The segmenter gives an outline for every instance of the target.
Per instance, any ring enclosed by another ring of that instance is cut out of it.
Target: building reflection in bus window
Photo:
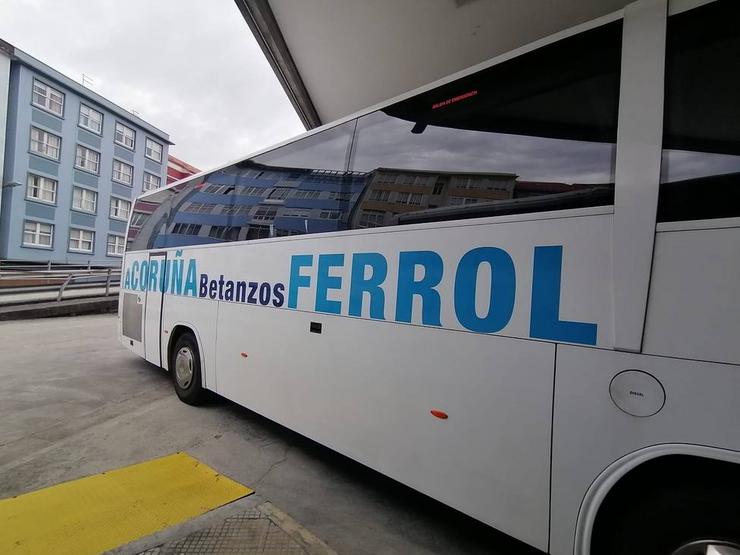
[[[621,22],[614,22],[542,48],[361,117],[314,134],[136,202],[129,240],[130,248],[160,248],[457,219],[595,206],[612,204],[619,79]]]

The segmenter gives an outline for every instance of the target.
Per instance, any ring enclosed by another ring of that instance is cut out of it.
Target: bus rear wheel
[[[641,553],[655,555],[740,555],[740,505],[738,501],[740,494],[736,477],[728,477],[728,479],[709,485],[692,483],[690,477],[677,486],[659,485],[649,486],[630,499],[622,500],[618,509],[610,514],[604,523],[607,530],[597,530],[591,550],[592,555],[631,555]]]
[[[185,332],[177,338],[170,354],[170,368],[175,390],[180,400],[191,405],[201,405],[206,401],[207,393],[202,387],[200,357],[198,346],[195,337],[189,332]]]

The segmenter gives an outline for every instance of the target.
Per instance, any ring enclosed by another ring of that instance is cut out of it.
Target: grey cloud
[[[214,0],[207,2],[192,0],[129,1],[99,0],[93,2],[78,0],[2,0],[0,4],[0,37],[78,81],[84,73],[96,80],[92,89],[125,108],[136,110],[142,118],[169,133],[175,145],[171,153],[203,169],[222,164],[300,133],[303,129],[287,98],[232,0]]]

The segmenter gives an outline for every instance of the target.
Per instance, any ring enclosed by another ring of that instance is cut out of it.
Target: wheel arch
[[[203,342],[196,328],[192,323],[186,322],[176,322],[171,327],[169,334],[169,338],[167,342],[167,353],[165,370],[169,371],[170,360],[171,352],[179,337],[186,333],[191,333],[196,341],[198,348],[200,363],[202,384],[203,388],[207,389],[206,376],[205,368],[206,368],[204,356]]]
[[[657,474],[669,467],[673,469],[678,465],[683,466],[712,462],[721,465],[732,466],[734,471],[740,472],[740,452],[712,447],[692,444],[659,444],[632,452],[615,461],[597,476],[585,494],[578,515],[575,532],[574,553],[578,555],[590,555],[594,526],[601,510],[611,495],[615,495],[630,487],[628,478],[640,469],[645,469],[647,464],[651,463],[650,475]]]

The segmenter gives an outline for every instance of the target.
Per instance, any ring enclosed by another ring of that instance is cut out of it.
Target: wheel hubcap
[[[193,376],[193,365],[194,359],[192,351],[189,347],[183,347],[177,352],[175,362],[175,378],[178,386],[186,390],[192,382]]]
[[[672,555],[740,555],[740,544],[717,540],[706,539],[694,541],[683,545],[673,552]]]

